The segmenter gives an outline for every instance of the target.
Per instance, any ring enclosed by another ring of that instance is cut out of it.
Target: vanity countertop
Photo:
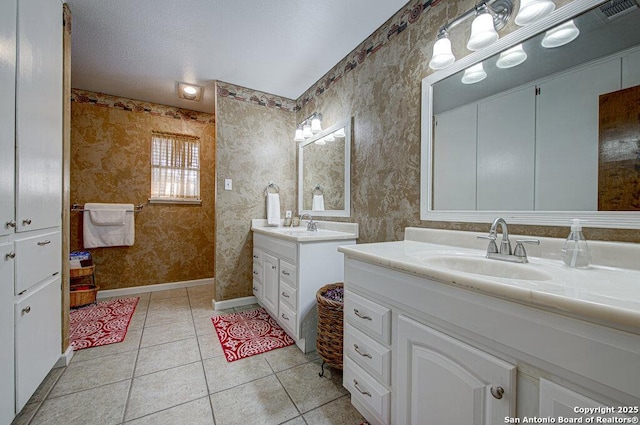
[[[640,334],[640,270],[596,264],[584,269],[571,268],[553,256],[562,244],[562,239],[542,238],[541,247],[552,246],[554,253],[550,255],[532,256],[541,249],[530,249],[529,264],[518,264],[486,259],[484,249],[477,249],[476,233],[414,228],[406,232],[405,241],[377,243],[340,247],[339,251],[351,258],[470,290],[567,315]],[[491,267],[493,263],[504,263],[494,266],[516,272],[521,271],[531,273],[535,278],[497,277],[493,275],[483,275],[483,270],[474,266],[484,262]],[[472,272],[454,270],[437,262],[441,258],[466,261],[472,264]],[[631,250],[625,256],[637,261],[639,244],[621,244],[611,243],[614,250],[620,250],[620,244]],[[604,243],[600,242],[591,250],[594,257],[601,251]],[[452,246],[450,241],[465,238],[470,242]],[[448,232],[454,232],[453,236],[447,237]],[[535,280],[538,275],[545,280]],[[517,239],[511,236],[512,243]]]
[[[308,221],[301,221],[300,226],[294,227],[286,227],[281,224],[280,226],[268,226],[265,219],[253,219],[251,230],[256,233],[294,242],[313,242],[343,240],[353,240],[358,238],[358,223],[331,222],[323,221],[316,221],[318,230],[316,231],[306,231]]]

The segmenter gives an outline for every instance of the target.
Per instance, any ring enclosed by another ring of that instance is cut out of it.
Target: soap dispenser
[[[571,231],[564,244],[562,250],[562,259],[567,265],[574,268],[579,267],[586,267],[589,265],[591,258],[590,250],[582,231],[582,227],[579,219],[573,219],[573,223],[571,227]]]

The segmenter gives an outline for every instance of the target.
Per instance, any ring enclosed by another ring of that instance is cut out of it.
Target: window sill
[[[202,205],[202,200],[182,199],[160,198],[149,198],[148,200],[150,204],[179,204],[198,205]]]

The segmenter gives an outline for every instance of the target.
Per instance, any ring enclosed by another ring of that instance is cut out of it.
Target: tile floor
[[[295,345],[230,363],[226,362],[210,319],[211,315],[228,313],[233,311],[214,312],[211,307],[213,289],[210,285],[188,288],[141,294],[125,340],[121,343],[77,351],[67,368],[54,368],[12,425],[94,425],[126,424],[137,425],[187,424],[192,425],[276,424],[299,425],[333,424],[357,425],[365,420],[350,404],[350,397],[341,384],[342,374],[334,370],[319,378],[320,362],[316,353],[303,354]],[[257,306],[247,306],[236,311]]]

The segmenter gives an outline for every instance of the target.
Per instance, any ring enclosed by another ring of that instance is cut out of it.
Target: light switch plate
[[[224,188],[226,190],[232,190],[232,179],[225,179],[225,183]]]

